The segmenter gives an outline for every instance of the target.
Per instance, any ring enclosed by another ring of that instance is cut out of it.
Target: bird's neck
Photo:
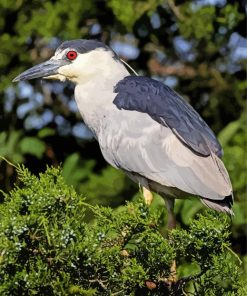
[[[88,127],[92,130],[96,137],[99,131],[99,127],[101,126],[101,122],[104,117],[112,111],[109,110],[116,108],[113,102],[116,95],[114,92],[114,88],[118,81],[119,81],[130,74],[120,61],[111,60],[109,65],[108,65],[103,69],[98,69],[97,73],[89,80],[82,83],[77,84],[75,88],[75,98],[80,113],[84,121]]]

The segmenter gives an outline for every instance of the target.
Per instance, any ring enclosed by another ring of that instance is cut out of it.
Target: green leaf
[[[83,162],[80,157],[79,153],[74,153],[67,157],[63,165],[63,176],[67,184],[71,185],[76,186],[86,177],[90,174],[95,162],[92,160],[87,161]]]
[[[203,206],[201,202],[197,199],[193,198],[192,200],[187,200],[183,201],[182,209],[180,211],[181,216],[182,220],[185,225],[189,225],[192,219],[196,217],[195,216],[198,212],[199,210],[203,208]]]
[[[44,138],[49,136],[53,136],[55,134],[55,130],[51,128],[45,128],[41,129],[38,133],[38,137],[40,138]]]
[[[238,120],[230,123],[218,134],[218,138],[222,146],[225,146],[230,141],[237,131],[239,129],[241,122],[242,121]]]
[[[242,225],[246,225],[247,221],[247,214],[245,209],[246,209],[247,202],[245,201],[240,203],[236,203],[233,205],[233,209],[235,216],[233,218],[234,227],[235,225],[237,226]]]
[[[156,9],[159,4],[163,3],[163,1],[159,0],[153,0],[139,1],[129,0],[123,1],[115,0],[111,0],[107,2],[109,7],[111,7],[114,13],[119,20],[125,25],[128,30],[132,30],[134,24],[146,11],[150,14]]]
[[[35,156],[40,159],[45,151],[46,147],[44,142],[34,137],[26,137],[22,139],[19,145],[20,149],[23,154],[30,154]]]
[[[5,157],[12,161],[14,163],[19,163],[23,161],[23,157],[19,150],[19,143],[21,135],[21,131],[12,131],[12,130],[8,132],[4,132],[0,133],[0,155]]]

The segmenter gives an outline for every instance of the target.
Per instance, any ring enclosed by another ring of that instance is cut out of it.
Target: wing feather
[[[114,120],[111,116],[112,122],[109,124],[99,140],[103,155],[111,164],[126,171],[140,175],[159,184],[169,187],[175,187],[185,192],[214,200],[221,200],[232,193],[232,189],[228,174],[221,160],[213,153],[206,157],[199,155],[192,150],[188,149],[174,134],[169,128],[159,124],[146,114],[135,111],[118,111]]]
[[[113,102],[119,109],[134,110],[148,114],[152,119],[164,126],[168,126],[183,144],[202,156],[209,156],[212,152],[221,158],[222,154],[222,149],[214,134],[205,122],[195,110],[181,97],[177,93],[167,86],[158,81],[145,77],[137,76],[127,76],[116,85],[115,90],[117,94]]]

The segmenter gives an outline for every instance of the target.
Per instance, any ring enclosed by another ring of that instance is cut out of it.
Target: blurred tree
[[[233,235],[232,239],[235,249],[243,255],[246,255],[246,183],[247,179],[246,166],[246,135],[244,129],[246,122],[246,113],[244,95],[246,84],[246,50],[247,40],[245,36],[245,1],[193,0],[189,1],[171,0],[122,1],[114,0],[107,1],[97,0],[72,1],[58,0],[48,1],[2,0],[0,4],[0,111],[0,154],[8,158],[13,162],[24,162],[32,172],[37,173],[44,170],[47,164],[56,166],[64,162],[64,178],[80,192],[86,193],[92,203],[99,203],[119,206],[125,198],[130,199],[139,189],[122,174],[108,167],[102,157],[96,142],[91,141],[91,134],[82,122],[73,99],[73,87],[69,84],[63,86],[59,83],[34,81],[12,85],[11,80],[20,72],[37,63],[50,57],[59,43],[66,39],[83,38],[93,38],[100,39],[107,43],[124,59],[141,74],[148,75],[173,87],[191,103],[220,137],[225,153],[224,160],[229,170],[235,192],[236,202],[234,208],[237,216],[233,220]],[[194,201],[178,202],[176,206],[177,218],[185,228],[198,211],[202,211],[202,205]],[[10,189],[15,179],[14,170],[8,165],[1,162],[0,173],[0,185],[2,189]],[[161,206],[161,200],[157,196],[154,205]]]

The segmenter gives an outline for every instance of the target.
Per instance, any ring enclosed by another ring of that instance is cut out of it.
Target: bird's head
[[[100,41],[79,39],[77,40],[66,41],[59,46],[52,57],[48,60],[29,69],[14,78],[13,82],[28,80],[36,78],[55,79],[62,81],[69,80],[75,83],[83,83],[93,78],[97,73],[99,74],[111,67],[111,64],[121,63],[115,53],[107,46]]]

